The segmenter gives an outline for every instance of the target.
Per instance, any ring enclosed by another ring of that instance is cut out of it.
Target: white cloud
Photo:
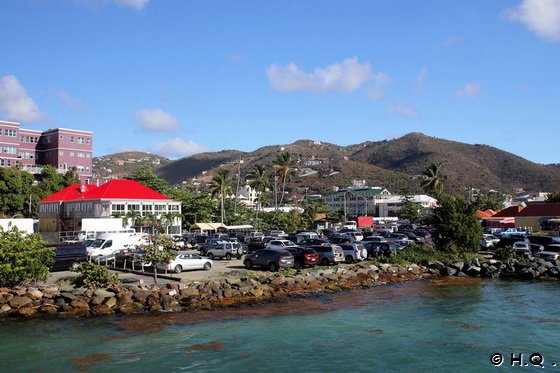
[[[425,91],[426,89],[426,85],[428,81],[428,69],[425,67],[421,69],[417,75],[415,85],[416,90],[419,91]]]
[[[0,81],[0,113],[8,120],[12,120],[20,122],[37,122],[45,119],[46,115],[42,112],[32,98],[27,95],[26,89],[22,86],[14,75],[5,75]]]
[[[155,132],[174,132],[180,130],[180,125],[176,118],[171,115],[160,109],[154,109],[150,110],[144,109],[135,113],[133,117],[139,124],[141,129],[148,131]]]
[[[117,4],[124,7],[128,7],[133,9],[139,11],[143,10],[144,6],[151,0],[114,0]]]
[[[443,41],[442,45],[447,48],[456,46],[464,42],[465,40],[464,38],[456,36],[449,36]]]
[[[409,117],[415,117],[419,116],[417,111],[414,107],[410,106],[406,106],[399,103],[395,103],[395,104],[390,105],[386,108],[386,112],[390,114],[396,114]]]
[[[308,73],[301,69],[296,64],[291,63],[284,67],[273,64],[267,68],[266,74],[270,82],[275,89],[286,92],[303,91],[307,91],[313,93],[324,94],[330,92],[340,92],[347,93],[356,90],[366,83],[372,76],[372,71],[370,63],[359,63],[356,57],[344,59],[341,63],[332,64],[328,66],[315,68],[314,72]]]
[[[390,77],[385,74],[381,73],[377,73],[372,76],[372,82],[367,90],[367,95],[370,99],[375,100],[379,100],[385,96],[385,86],[389,85],[392,81]]]
[[[509,20],[522,23],[530,30],[535,33],[540,37],[554,41],[560,41],[560,0],[523,0],[520,5],[515,8],[507,10],[504,14]]]
[[[478,96],[482,93],[482,88],[480,83],[476,82],[467,82],[461,89],[456,92],[456,95],[460,97],[469,98],[474,98]]]
[[[150,0],[73,0],[79,3],[91,8],[97,8],[108,4],[113,3],[119,6],[133,9],[137,11],[142,11],[145,6]]]
[[[63,105],[73,110],[78,110],[82,108],[82,104],[80,100],[71,96],[71,95],[64,91],[58,90],[54,90],[53,93]]]
[[[201,145],[194,143],[193,141],[187,140],[186,141],[179,138],[175,138],[170,140],[161,142],[154,144],[154,153],[165,156],[169,158],[175,158],[186,157],[194,154],[211,151],[211,149]]]

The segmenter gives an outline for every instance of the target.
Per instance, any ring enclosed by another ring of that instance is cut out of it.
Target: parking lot
[[[221,278],[226,273],[244,269],[242,259],[236,259],[224,260],[214,260],[212,268],[208,271],[201,270],[185,271],[179,274],[158,272],[158,276],[166,276],[174,279],[161,278],[157,281],[161,284],[170,281],[178,281],[183,282],[198,281]],[[145,272],[145,274],[131,273],[117,270],[113,272],[116,272],[123,283],[139,283],[141,279],[146,284],[153,284],[153,272]],[[67,271],[61,271],[57,272],[52,272],[47,280],[47,284],[55,284],[65,279],[71,279],[77,277],[78,273]]]

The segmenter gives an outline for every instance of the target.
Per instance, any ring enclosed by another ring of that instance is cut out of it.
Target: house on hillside
[[[80,232],[83,218],[107,218],[130,215],[134,215],[138,217],[135,222],[129,222],[138,231],[144,231],[144,226],[141,222],[143,217],[157,217],[167,222],[166,231],[170,234],[181,234],[181,202],[176,201],[135,181],[115,179],[100,186],[88,184],[74,184],[39,201],[39,232],[48,240],[54,242],[63,234],[68,236],[68,232]]]

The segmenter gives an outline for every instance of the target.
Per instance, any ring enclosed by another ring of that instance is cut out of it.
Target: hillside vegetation
[[[475,188],[487,191],[492,189],[504,192],[511,192],[520,188],[530,192],[560,190],[560,166],[536,164],[518,156],[484,144],[469,144],[431,137],[420,133],[411,133],[396,139],[345,146],[309,140],[300,140],[291,144],[266,146],[251,152],[228,150],[198,154],[174,161],[163,159],[157,167],[153,167],[160,176],[172,184],[191,181],[208,182],[219,168],[228,169],[233,176],[240,172],[242,179],[253,165],[260,164],[271,166],[278,154],[290,152],[298,175],[288,184],[289,190],[300,192],[306,188],[311,191],[326,192],[333,186],[346,187],[354,180],[363,180],[365,185],[386,187],[393,193],[420,193],[419,178],[429,164],[442,162],[442,173],[446,176],[445,189],[449,191],[462,192],[467,188]],[[117,155],[102,157],[107,160]],[[121,172],[133,172],[132,168]]]

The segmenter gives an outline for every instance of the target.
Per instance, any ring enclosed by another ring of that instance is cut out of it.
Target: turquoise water
[[[152,316],[114,317],[62,320],[55,319],[0,322],[0,359],[4,372],[69,372],[73,371],[112,372],[372,372],[420,372],[427,369],[440,372],[475,372],[540,369],[530,365],[529,355],[538,351],[545,360],[541,362],[546,371],[560,371],[560,284],[553,282],[516,282],[465,280],[414,281],[412,282],[264,305],[224,310]],[[511,353],[518,357],[522,352],[528,367],[511,366]],[[490,358],[493,353],[501,353],[505,360],[499,368],[491,365]]]

